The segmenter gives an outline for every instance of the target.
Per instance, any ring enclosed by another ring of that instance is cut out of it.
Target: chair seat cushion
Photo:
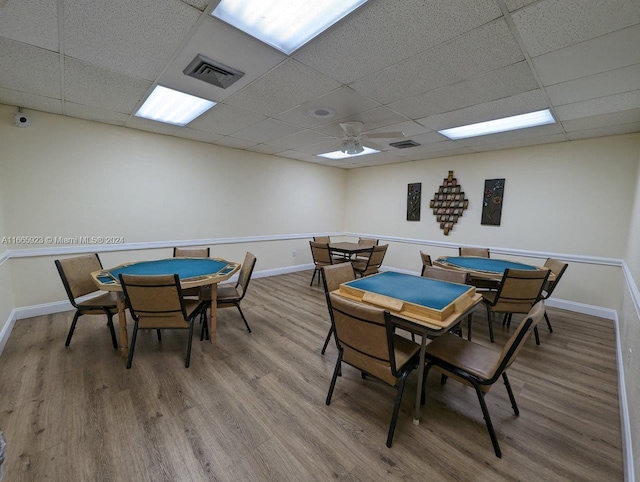
[[[469,341],[450,333],[446,333],[429,343],[426,348],[425,354],[427,359],[431,359],[455,366],[475,376],[481,380],[488,380],[493,377],[497,370],[499,363],[501,354],[500,350],[487,347]]]
[[[366,261],[353,260],[351,262],[354,269],[360,271],[365,270],[367,266],[367,261],[365,260]]]
[[[241,297],[241,293],[236,289],[235,285],[228,284],[226,285],[222,285],[218,287],[217,296],[217,301],[225,301],[236,300]]]
[[[85,301],[78,303],[81,311],[86,314],[105,314],[103,307],[108,309],[112,313],[117,313],[117,293],[113,292],[107,292]]]

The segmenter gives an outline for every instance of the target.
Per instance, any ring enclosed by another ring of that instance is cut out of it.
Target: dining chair
[[[479,248],[463,247],[459,247],[459,256],[463,257],[466,256],[470,256],[486,258],[490,258],[490,252],[489,248]]]
[[[187,351],[185,363],[185,367],[189,368],[191,352],[194,321],[206,305],[198,300],[183,298],[178,274],[166,275],[134,275],[120,274],[119,277],[134,323],[126,369],[131,369],[138,331],[142,329],[152,329],[157,330],[159,340],[161,340],[160,329],[188,329]]]
[[[217,297],[216,304],[217,308],[223,308],[236,307],[240,314],[249,333],[251,333],[251,329],[244,315],[240,305],[247,292],[248,288],[257,260],[255,256],[251,252],[247,252],[238,276],[236,284],[229,283],[218,285],[217,290]],[[211,307],[211,290],[209,286],[203,286],[200,292],[200,300],[205,302],[205,307],[202,313],[203,321],[208,309]],[[204,321],[201,336],[201,340],[205,337],[207,324]]]
[[[506,269],[497,291],[482,292],[483,302],[486,306],[490,337],[491,342],[494,342],[493,329],[493,318],[495,313],[505,313],[503,324],[510,323],[511,315],[515,313],[524,314],[528,313],[531,309],[541,298],[542,291],[549,276],[550,270],[546,269],[540,270],[524,270]],[[536,326],[534,332],[537,345],[541,344]]]
[[[333,320],[333,313],[329,294],[339,288],[341,284],[351,281],[356,279],[352,265],[348,263],[335,264],[337,265],[326,266],[322,268],[322,276],[326,300],[330,318],[330,320]],[[335,336],[334,329],[334,325],[332,321],[329,331],[325,339],[321,354],[324,355],[332,334]]]
[[[210,258],[210,247],[192,247],[173,247],[173,258]],[[200,291],[200,287],[195,287],[191,288],[187,288],[182,290],[183,296],[192,297],[199,296]]]
[[[311,287],[317,273],[318,275],[318,284],[320,284],[320,277],[322,276],[321,267],[328,266],[334,263],[334,259],[331,255],[330,249],[328,243],[320,243],[313,241],[309,241],[312,257],[314,264],[314,270],[310,284]]]
[[[330,236],[314,236],[313,239],[314,242],[326,244],[330,244]]]
[[[470,276],[468,272],[451,270],[432,266],[423,266],[422,277],[434,279],[447,282],[468,285],[470,284]],[[472,312],[467,317],[467,326],[468,328],[467,339],[471,341],[472,327]]]
[[[550,258],[548,258],[544,265],[544,267],[548,268],[555,277],[554,281],[548,281],[543,290],[541,298],[546,301],[551,296],[557,285],[567,268],[569,264],[558,260]],[[546,309],[544,316],[549,332],[553,332],[553,331]]]
[[[432,261],[430,255],[427,254],[421,251],[420,250],[420,255],[422,263],[422,267],[421,276],[424,276],[425,267],[429,267],[432,266]]]
[[[380,240],[372,238],[367,238],[359,237],[357,245],[362,248],[366,248],[371,247],[378,246]],[[366,261],[370,255],[370,251],[367,251],[356,254],[355,261]]]
[[[333,315],[332,320],[338,348],[338,356],[326,400],[326,406],[330,404],[335,385],[343,362],[361,371],[362,379],[367,374],[397,388],[394,406],[386,443],[387,447],[391,447],[407,376],[417,365],[420,345],[394,333],[394,326],[388,311],[346,299],[335,294],[329,294]]]
[[[501,377],[504,383],[515,415],[519,416],[519,411],[506,371],[512,364],[527,339],[543,317],[545,309],[543,301],[539,301],[532,308],[504,347],[484,346],[448,333],[437,338],[427,345],[425,352],[425,357],[427,361],[424,379],[426,380],[429,371],[432,367],[436,367],[442,371],[441,383],[445,383],[448,377],[472,387],[476,392],[496,456],[501,458],[502,454],[490,416],[485,399],[486,394]]]
[[[389,245],[383,245],[379,246],[373,246],[367,259],[365,260],[353,260],[351,263],[356,274],[363,277],[373,274],[378,273],[379,269],[383,262],[388,246]]]
[[[97,253],[93,253],[54,261],[70,303],[76,310],[66,339],[65,346],[69,346],[79,317],[85,315],[106,315],[108,327],[111,335],[113,347],[117,349],[118,345],[113,324],[113,315],[117,313],[117,292],[102,292],[98,290],[90,273],[104,269]],[[89,299],[81,301],[77,299],[87,295],[96,295]]]

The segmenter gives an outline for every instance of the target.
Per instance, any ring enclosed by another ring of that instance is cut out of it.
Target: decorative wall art
[[[468,207],[468,200],[457,181],[453,176],[453,171],[449,171],[448,178],[444,179],[442,184],[434,195],[434,197],[430,202],[430,206],[433,210],[433,214],[437,217],[437,220],[440,224],[440,229],[444,230],[444,235],[448,235],[463,213]]]
[[[407,221],[420,221],[421,199],[421,183],[408,183],[407,204]]]
[[[485,181],[482,216],[481,219],[481,225],[490,225],[499,226],[501,222],[501,214],[503,202],[505,179],[491,179]]]

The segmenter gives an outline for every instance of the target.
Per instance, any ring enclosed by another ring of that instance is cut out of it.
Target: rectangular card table
[[[334,293],[340,296],[388,310],[394,317],[394,323],[406,330],[421,336],[420,360],[415,410],[414,423],[419,424],[421,388],[424,374],[424,368],[426,341],[429,336],[434,337],[453,329],[466,316],[470,317],[473,310],[483,297],[475,292],[475,287],[393,272],[384,272],[342,284]]]
[[[463,271],[470,273],[472,284],[474,279],[494,281],[500,282],[506,269],[531,270],[546,270],[547,268],[535,266],[517,262],[499,259],[494,259],[468,256],[468,257],[443,256],[434,261],[434,265],[442,268]],[[549,281],[553,281],[556,277],[550,272]]]
[[[219,258],[170,258],[158,260],[127,263],[110,269],[96,271],[91,274],[99,290],[118,292],[118,308],[121,350],[124,357],[128,356],[128,339],[125,308],[121,285],[118,278],[119,274],[150,275],[166,275],[179,274],[181,288],[185,289],[194,287],[210,285],[212,292],[212,300],[217,300],[217,284],[228,279],[240,269],[240,264]],[[216,309],[216,303],[212,301],[210,327],[211,343],[215,340],[217,324]]]

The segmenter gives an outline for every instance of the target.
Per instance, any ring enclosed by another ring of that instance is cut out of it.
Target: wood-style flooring
[[[392,448],[384,446],[396,390],[347,366],[338,380],[330,407],[324,403],[338,350],[332,342],[324,356],[319,353],[330,323],[323,293],[317,285],[309,288],[310,271],[253,280],[241,305],[254,333],[248,334],[235,308],[218,311],[218,339],[214,345],[194,339],[190,369],[184,369],[187,331],[165,331],[159,343],[154,332],[140,332],[131,371],[111,344],[105,317],[81,317],[70,347],[63,346],[73,312],[42,316],[17,322],[0,359],[0,425],[8,445],[3,481],[197,481],[204,480],[255,481],[358,480],[362,481],[417,480],[529,481],[624,480],[613,322],[549,308],[554,333],[540,325],[541,346],[530,339],[508,373],[521,413],[514,417],[504,385],[497,383],[486,398],[502,451],[502,460],[495,456],[474,391],[452,380],[442,387],[435,371],[427,379],[427,398],[418,427],[411,422],[417,375],[413,373],[408,380]],[[485,310],[480,306],[474,314],[474,341],[489,344]],[[518,321],[515,316],[511,329],[496,324],[496,343],[503,344]]]

